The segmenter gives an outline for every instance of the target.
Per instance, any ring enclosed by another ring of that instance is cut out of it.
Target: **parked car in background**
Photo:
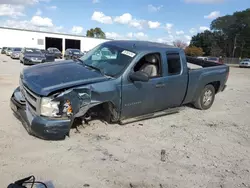
[[[59,49],[52,47],[51,47],[47,49],[48,52],[53,53],[55,54],[55,58],[57,58],[61,59],[62,57],[62,53]]]
[[[13,47],[12,52],[10,56],[12,59],[19,59],[22,48],[14,48]]]
[[[207,61],[209,59],[206,57],[200,56],[196,58],[201,59]]]
[[[86,55],[88,51],[82,51],[82,54],[85,55]]]
[[[8,47],[6,50],[6,55],[9,56],[10,56],[12,52],[12,48]]]
[[[51,62],[55,61],[55,54],[54,53],[50,53],[49,51],[42,49],[41,48],[41,52],[45,55],[46,61],[47,62]]]
[[[239,64],[239,67],[243,68],[246,67],[250,67],[250,58],[244,58],[246,59],[242,59]]]
[[[46,58],[44,54],[42,53],[40,49],[34,48],[23,48],[20,54],[20,63],[24,64],[25,65],[32,65],[46,62]]]
[[[76,59],[81,57],[82,56],[83,56],[82,52],[78,49],[74,49],[70,48],[71,49],[66,49],[66,52],[65,50],[64,56],[65,60],[72,59]]]
[[[220,57],[207,57],[207,61],[209,61],[217,63],[223,64],[223,59]]]
[[[1,52],[1,54],[6,54],[6,51],[7,47],[2,47]]]

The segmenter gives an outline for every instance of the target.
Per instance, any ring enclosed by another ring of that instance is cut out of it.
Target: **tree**
[[[101,28],[97,27],[93,29],[94,28],[92,28],[88,30],[87,31],[86,35],[87,37],[98,38],[106,38],[106,36],[104,32],[103,32]]]
[[[198,56],[202,56],[204,53],[202,49],[203,48],[201,48],[194,46],[188,46],[190,47],[186,47],[185,50],[186,55],[191,56],[197,57]]]
[[[232,15],[227,15],[213,20],[210,27],[211,31],[207,30],[192,37],[190,44],[192,46],[200,47],[203,49],[206,56],[216,56],[239,57],[246,57],[250,56],[250,35],[249,37],[250,29],[250,9],[246,9],[246,10],[233,13]]]
[[[232,14],[233,15],[228,15],[221,17],[218,18],[212,21],[211,25],[211,29],[215,31],[219,31],[223,33],[226,36],[224,42],[224,51],[227,56],[233,56],[238,57],[241,55],[245,57],[250,56],[250,49],[246,47],[250,45],[250,39],[249,35],[250,31],[250,8],[247,9],[243,11],[238,11]],[[244,45],[247,44],[249,45]]]
[[[188,46],[187,43],[186,43],[183,41],[179,40],[175,40],[174,42],[173,40],[173,45],[176,47],[184,49]]]
[[[193,36],[190,42],[190,46],[194,46],[199,47],[203,49],[204,53],[205,56],[209,56],[211,52],[212,42],[214,38],[213,33],[211,31],[207,30],[201,33],[196,34],[198,35]]]

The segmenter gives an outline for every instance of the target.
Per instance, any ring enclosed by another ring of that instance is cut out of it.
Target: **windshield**
[[[39,49],[27,48],[25,50],[26,53],[37,54],[41,54],[41,51]]]
[[[241,61],[246,61],[244,62],[250,61],[250,59],[244,59]]]
[[[76,49],[71,49],[73,50],[69,50],[74,54],[80,54],[81,53],[80,50]]]
[[[79,59],[81,60],[88,66],[90,66],[95,67],[99,69],[106,75],[112,76],[113,77],[117,76],[122,73],[127,66],[128,66],[135,56],[136,54],[133,52],[124,49],[119,47],[108,44],[101,44],[90,51],[84,56],[83,56]]]
[[[57,48],[53,48],[52,51],[55,52],[60,52]]]
[[[13,51],[21,51],[21,48],[14,48]]]

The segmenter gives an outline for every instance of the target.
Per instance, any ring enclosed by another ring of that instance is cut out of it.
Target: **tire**
[[[214,101],[215,97],[215,89],[213,85],[209,84],[207,85],[206,85],[195,102],[194,101],[194,106],[198,109],[202,110],[206,110],[210,108],[212,105]],[[207,97],[207,101],[206,99]]]

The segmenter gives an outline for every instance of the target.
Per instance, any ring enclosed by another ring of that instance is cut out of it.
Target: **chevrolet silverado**
[[[76,60],[69,60],[58,62],[40,64],[24,69],[20,75],[20,85],[16,88],[11,97],[10,104],[11,108],[30,134],[43,139],[55,140],[64,139],[69,133],[72,126],[79,120],[85,120],[97,115],[103,118],[106,122],[125,124],[131,122],[177,112],[182,105],[187,104],[192,104],[197,108],[203,110],[209,109],[212,105],[215,99],[215,95],[225,89],[229,73],[229,66],[186,56],[182,49],[158,43],[142,41],[122,41],[116,40],[103,43],[90,50],[87,54]],[[195,69],[188,67],[188,64],[200,65]]]

